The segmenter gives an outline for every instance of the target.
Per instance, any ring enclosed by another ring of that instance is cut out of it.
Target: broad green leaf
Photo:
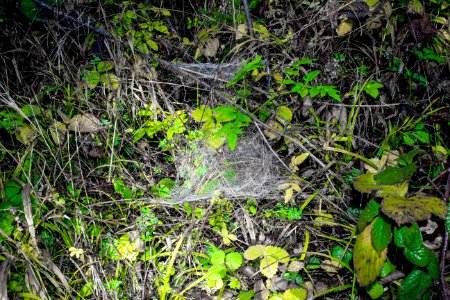
[[[377,281],[366,287],[366,290],[371,299],[377,299],[381,297],[384,293],[384,290],[383,285],[382,285]]]
[[[372,227],[371,234],[372,244],[374,248],[379,254],[385,249],[386,249],[390,242],[392,237],[392,233],[391,226],[385,219],[385,218],[381,216],[377,216],[373,222]]]
[[[381,197],[389,195],[394,195],[405,196],[407,192],[408,188],[408,183],[409,182],[405,181],[398,185],[385,185],[377,184],[374,178],[374,174],[370,172],[361,175],[354,179],[353,184],[355,189],[361,192],[369,193],[376,192],[377,197]]]
[[[423,143],[425,144],[429,144],[430,142],[430,137],[428,132],[422,131],[416,131],[415,134],[418,140]]]
[[[358,283],[363,287],[368,285],[375,281],[381,270],[383,266],[386,259],[387,252],[387,248],[379,254],[373,246],[372,243],[371,236],[372,224],[370,224],[357,236],[354,247],[353,259],[355,272],[356,274]]]
[[[104,73],[100,75],[100,81],[104,84],[106,88],[118,89],[119,87],[120,80],[119,79],[115,74],[111,73]]]
[[[410,132],[405,132],[407,133],[404,133],[402,137],[403,137],[403,141],[406,145],[413,146],[416,142],[417,140],[414,134]]]
[[[238,299],[241,300],[250,300],[254,298],[254,295],[255,293],[253,289],[250,290],[246,292],[242,292],[238,294]]]
[[[154,41],[150,39],[148,39],[147,38],[146,43],[150,49],[151,49],[157,52],[159,48],[157,43]]]
[[[379,215],[380,208],[381,208],[380,204],[374,200],[371,200],[366,206],[359,216],[357,228],[359,233],[360,232],[365,228],[367,224],[372,222],[375,217]]]
[[[15,226],[13,226],[15,217],[8,213],[0,213],[0,229],[4,231],[7,236],[10,236],[14,230],[15,228]],[[3,241],[4,237],[0,235],[0,242]]]
[[[292,112],[288,107],[284,106],[277,107],[276,114],[285,121],[289,122],[291,121],[293,116]]]
[[[418,299],[427,288],[431,286],[432,282],[432,278],[427,274],[420,270],[413,270],[403,281],[403,282],[399,289],[398,294],[398,300],[405,300]]]
[[[388,195],[382,200],[381,205],[382,210],[387,216],[395,221],[399,226],[403,224],[410,223],[414,221],[419,221],[428,219],[433,214],[443,219],[445,218],[447,209],[445,202],[442,199],[433,197],[427,197],[422,195],[418,195],[408,198],[397,195]]]
[[[394,230],[394,241],[397,246],[404,249],[403,253],[406,258],[412,263],[417,266],[424,267],[428,264],[434,254],[432,251],[424,246],[421,233],[416,223],[414,223],[411,227],[403,226],[399,229]]]
[[[230,280],[229,285],[230,288],[235,289],[240,289],[241,285],[240,282],[236,277],[232,277]]]
[[[410,179],[416,170],[416,164],[412,164],[405,167],[399,167],[387,166],[386,169],[373,176],[377,185],[390,185],[397,184]]]
[[[264,256],[266,249],[266,247],[262,245],[256,245],[248,248],[244,253],[244,258],[247,260],[254,260],[256,259]]]
[[[260,264],[260,270],[262,274],[263,275],[267,278],[271,278],[275,275],[278,270],[279,263],[277,259],[271,256],[265,256],[261,259]]]
[[[211,268],[215,268],[213,272],[209,274],[206,278],[206,286],[212,289],[219,289],[223,287],[223,282],[222,278],[226,275],[226,271],[225,267],[221,266],[214,266]]]
[[[210,252],[209,251],[210,261],[212,265],[223,265],[225,261],[225,252],[216,248],[212,248]]]
[[[242,264],[243,260],[243,255],[237,252],[231,252],[226,255],[225,260],[226,266],[232,270],[233,271],[237,270]]]

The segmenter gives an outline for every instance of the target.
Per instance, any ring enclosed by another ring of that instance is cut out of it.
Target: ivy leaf
[[[391,185],[400,183],[406,180],[410,179],[416,170],[416,165],[412,164],[405,167],[397,167],[389,166],[384,170],[374,176],[377,185]]]
[[[354,267],[358,283],[363,287],[368,285],[375,281],[375,280],[380,273],[386,259],[387,252],[387,248],[383,250],[380,254],[377,251],[373,246],[371,237],[372,225],[374,223],[371,223],[360,233],[356,239],[354,249],[353,257]]]
[[[413,270],[403,281],[403,282],[399,289],[398,296],[398,300],[403,300],[418,299],[428,287],[430,287],[432,283],[432,278],[427,274],[420,270]]]
[[[366,206],[363,211],[362,211],[358,220],[358,224],[357,226],[358,232],[360,232],[365,228],[368,223],[372,222],[375,217],[378,216],[380,209],[380,204],[374,200],[371,200]]]
[[[442,199],[433,197],[427,197],[423,195],[417,195],[413,197],[407,198],[397,195],[388,195],[381,202],[382,211],[390,218],[394,220],[399,226],[403,224],[410,223],[414,221],[419,221],[428,219],[433,214],[443,219],[444,219],[446,215],[447,207]]]
[[[386,249],[391,240],[392,236],[392,233],[391,226],[382,216],[378,216],[373,222],[371,233],[371,237],[373,246],[376,251],[377,251],[379,255],[385,249]]]
[[[231,252],[226,255],[225,260],[226,266],[232,270],[233,271],[237,270],[242,264],[243,260],[243,255],[237,252]]]

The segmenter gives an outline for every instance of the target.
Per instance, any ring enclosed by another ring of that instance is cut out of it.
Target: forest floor
[[[448,255],[450,164],[448,160],[450,143],[450,1],[268,1],[264,0],[198,1],[81,1],[6,0],[0,9],[0,299],[448,299]]]

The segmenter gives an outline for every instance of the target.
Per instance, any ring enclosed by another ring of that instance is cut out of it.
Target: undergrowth
[[[448,299],[449,175],[449,5],[449,1],[235,1],[88,1],[22,1],[20,6],[9,0],[0,8],[0,133],[0,299]],[[244,9],[247,4],[253,22],[249,22]]]

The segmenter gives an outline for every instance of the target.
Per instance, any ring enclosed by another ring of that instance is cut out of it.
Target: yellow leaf
[[[280,123],[276,121],[271,119],[267,123],[268,126],[278,131],[282,132],[284,128],[283,127]],[[270,140],[279,139],[280,137],[281,136],[277,133],[269,129],[265,129],[264,131],[267,136]]]
[[[198,122],[205,122],[211,119],[212,117],[212,112],[210,108],[204,105],[201,105],[201,106],[193,111],[191,115],[197,123]]]
[[[27,145],[31,144],[38,136],[38,133],[34,127],[28,124],[24,125],[16,128],[16,133],[15,133],[17,138],[22,144]]]
[[[374,176],[375,174],[368,172],[357,177],[354,181],[354,185],[355,189],[361,192],[367,193],[376,192],[376,196],[381,197],[389,195],[394,195],[405,196],[407,192],[408,188],[408,181],[405,181],[400,184],[396,185],[377,185]]]
[[[332,260],[323,260],[320,265],[321,269],[328,273],[338,273],[338,272],[342,267],[342,266],[338,261]]]
[[[80,261],[84,262],[84,250],[82,249],[77,248],[73,247],[70,247],[69,250],[70,254],[68,254],[72,257],[74,256],[78,259],[80,259]]]
[[[272,76],[272,77],[276,82],[278,84],[282,84],[283,80],[283,75],[279,73],[274,73]]]
[[[81,115],[79,114],[70,119],[68,126],[69,131],[74,131],[82,133],[90,133],[98,130],[100,126],[100,121],[92,114],[88,113],[88,114]]]
[[[244,252],[244,258],[247,260],[254,260],[265,255],[266,247],[262,245],[255,245],[250,247]]]
[[[291,184],[292,189],[298,192],[302,191],[301,190],[300,186],[297,184],[297,183],[293,182]]]
[[[447,211],[447,207],[442,199],[433,197],[427,197],[423,195],[418,195],[408,198],[396,195],[387,195],[380,204],[383,212],[400,226],[403,224],[410,223],[414,221],[421,221],[430,218],[432,213],[444,220]]]
[[[267,246],[265,251],[265,255],[267,256],[271,256],[276,259],[280,261],[281,263],[285,263],[289,262],[290,258],[289,253],[284,249],[279,247],[273,246]]]
[[[309,156],[309,153],[300,153],[302,154],[292,157],[291,160],[290,167],[294,173],[295,172],[298,171],[298,166],[304,162]]]
[[[368,285],[372,283],[376,279],[380,272],[383,266],[386,259],[387,252],[387,248],[383,250],[379,255],[377,251],[372,245],[371,236],[372,224],[371,222],[358,236],[355,242],[353,258],[355,271],[358,283],[363,287]]]
[[[307,291],[306,289],[298,288],[287,289],[283,294],[282,297],[283,300],[305,300],[307,297]]]
[[[284,202],[287,203],[292,200],[293,196],[293,190],[294,192],[293,188],[289,188],[285,191],[285,195]]]
[[[314,211],[319,215],[315,218],[314,222],[314,226],[316,227],[325,226],[334,226],[335,224],[334,219],[332,214],[325,213],[324,211],[318,212],[320,211]]]
[[[336,30],[338,36],[343,36],[350,32],[352,30],[353,24],[353,20],[351,19],[343,19]]]
[[[277,259],[271,256],[265,256],[262,260],[261,258],[260,266],[260,270],[263,275],[268,278],[272,278],[276,273],[278,269],[278,264],[279,266]]]

